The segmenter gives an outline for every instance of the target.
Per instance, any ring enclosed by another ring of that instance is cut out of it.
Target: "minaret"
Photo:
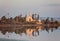
[[[26,17],[26,21],[30,22],[33,21],[32,14],[32,12],[29,12],[29,16]]]
[[[32,12],[30,10],[29,15],[30,16],[32,17]]]

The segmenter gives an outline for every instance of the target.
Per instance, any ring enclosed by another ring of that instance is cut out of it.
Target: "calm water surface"
[[[60,41],[60,27],[56,30],[55,28],[53,32],[52,33],[49,29],[49,34],[46,30],[42,31],[39,31],[39,35],[34,36],[30,36],[23,33],[22,34],[22,35],[14,33],[15,32],[11,33],[9,33],[7,32],[4,36],[0,31],[0,41]],[[36,34],[37,34],[37,33],[36,32]]]

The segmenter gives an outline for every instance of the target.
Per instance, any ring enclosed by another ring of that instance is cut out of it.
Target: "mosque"
[[[30,14],[26,17],[26,21],[29,22],[34,21],[32,17],[32,13],[28,13]]]
[[[27,17],[26,16],[26,21],[29,22],[36,22],[38,24],[42,24],[42,21],[40,19],[38,20],[32,18],[32,14],[31,11]]]

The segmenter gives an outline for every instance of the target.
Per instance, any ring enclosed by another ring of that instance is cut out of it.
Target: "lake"
[[[9,33],[7,32],[4,36],[1,32],[0,30],[0,41],[60,41],[60,26],[58,29],[54,29],[52,33],[50,29],[49,32],[49,33],[45,30],[39,30],[39,36],[36,32],[35,35],[35,36],[30,35],[29,33],[27,34],[24,33],[20,34],[16,34],[15,32]],[[29,31],[29,30],[28,29],[28,31]]]

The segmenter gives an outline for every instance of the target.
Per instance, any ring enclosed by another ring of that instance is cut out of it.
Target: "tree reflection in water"
[[[21,34],[24,33],[27,35],[32,36],[39,36],[39,31],[40,31],[44,30],[42,31],[46,30],[49,34],[49,31],[50,29],[52,33],[55,28],[57,31],[58,27],[58,26],[51,25],[49,26],[32,26],[28,27],[30,26],[20,27],[0,27],[0,31],[4,34],[7,32],[15,32],[17,34],[23,35]]]

